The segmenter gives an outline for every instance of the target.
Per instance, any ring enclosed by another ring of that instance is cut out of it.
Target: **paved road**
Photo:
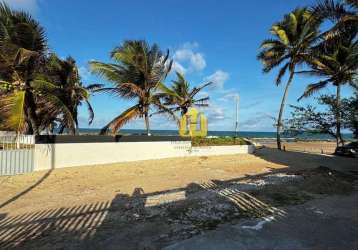
[[[214,230],[187,240],[172,245],[166,248],[168,250],[193,249],[197,250],[226,249],[320,249],[358,249],[358,192],[354,192],[351,196],[332,196],[322,199],[312,201],[302,205],[289,207],[285,209],[287,216],[271,221],[272,217],[265,220],[254,220],[248,221],[235,225],[224,225]]]

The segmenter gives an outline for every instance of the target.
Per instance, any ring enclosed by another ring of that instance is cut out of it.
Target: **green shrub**
[[[197,137],[193,137],[192,140],[192,146],[215,146],[234,145],[248,145],[249,143],[242,138],[236,137],[219,137],[215,138]]]

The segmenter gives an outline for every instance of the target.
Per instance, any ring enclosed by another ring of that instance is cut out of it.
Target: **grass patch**
[[[248,142],[242,138],[238,137],[221,137],[213,138],[197,137],[193,137],[192,140],[192,145],[195,146],[215,146],[234,145],[249,145],[249,142]]]

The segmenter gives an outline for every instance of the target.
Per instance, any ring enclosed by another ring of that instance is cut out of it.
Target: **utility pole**
[[[235,137],[238,137],[239,127],[239,95],[237,95],[235,99],[236,101],[236,113],[235,128]]]

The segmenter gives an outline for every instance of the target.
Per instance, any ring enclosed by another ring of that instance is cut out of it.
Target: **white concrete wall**
[[[169,158],[185,156],[190,148],[191,144],[189,141],[175,142],[165,141],[167,142],[126,142],[92,143],[67,143],[45,144],[35,144],[35,170],[42,170],[54,168],[59,168],[77,166],[103,164],[143,160]]]
[[[234,145],[230,146],[213,146],[197,147],[193,147],[191,152],[188,154],[191,156],[202,156],[221,155],[242,154],[251,154],[255,151],[255,147],[252,145]]]
[[[166,141],[164,142],[126,142],[92,143],[67,143],[45,144],[35,144],[35,170],[47,170],[53,168],[60,168],[78,166],[86,166],[100,164],[105,164],[145,160],[192,156],[219,155],[232,154],[253,153],[254,146],[225,146],[191,147],[191,141]]]

